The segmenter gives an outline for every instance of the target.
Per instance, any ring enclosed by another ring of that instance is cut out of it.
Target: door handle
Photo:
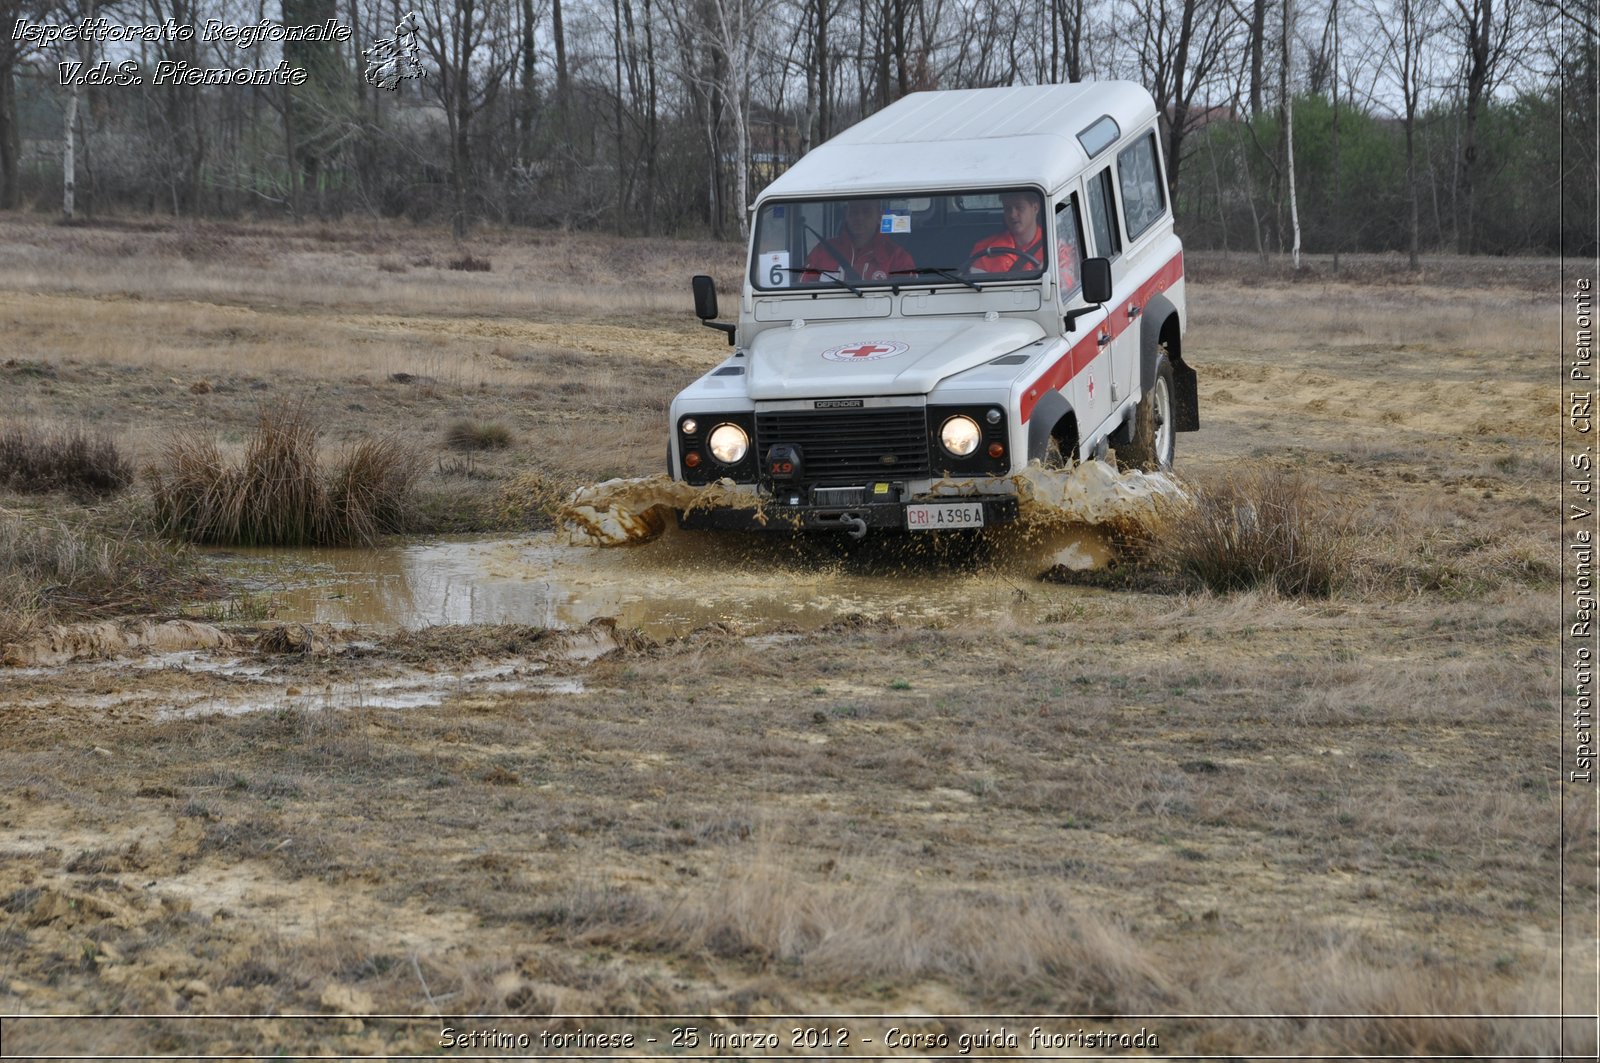
[[[1127,317],[1131,320],[1137,318],[1143,310],[1139,305],[1130,303],[1127,309]]]
[[[1107,332],[1100,332],[1097,337],[1097,345],[1103,347],[1107,345],[1112,341],[1112,336]]]

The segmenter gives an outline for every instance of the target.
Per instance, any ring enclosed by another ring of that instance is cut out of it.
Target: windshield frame
[[[755,206],[746,276],[756,296],[767,297],[845,292],[861,296],[868,291],[965,287],[977,290],[1002,284],[1038,284],[1052,270],[1056,252],[1051,248],[1050,196],[1038,185],[1009,184],[975,188],[781,197],[761,201]],[[977,248],[985,241],[1008,235],[1003,205],[969,209],[961,205],[962,198],[1011,196],[1030,195],[1036,204],[1040,265],[1036,268],[1020,257],[1000,249],[998,262],[1012,261],[1022,268],[983,272],[972,268],[982,258],[995,267],[997,256],[977,256]],[[850,246],[842,221],[850,203],[877,200],[881,227],[872,236],[889,238],[913,272],[878,268],[895,263],[870,263],[872,276],[851,276],[838,269],[839,257],[831,251],[817,254],[828,244],[851,256],[870,249]],[[774,218],[773,208],[798,208],[795,218]],[[903,228],[886,228],[898,216]],[[795,241],[804,253],[796,264]],[[959,212],[971,209],[972,219],[962,219]],[[914,233],[931,235],[921,240],[909,240]],[[808,218],[807,208],[822,208]],[[802,279],[809,273],[819,274],[812,280]]]

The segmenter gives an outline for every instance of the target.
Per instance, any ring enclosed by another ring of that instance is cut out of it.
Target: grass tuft
[[[421,456],[396,438],[363,439],[350,447],[336,465],[326,470],[318,459],[320,430],[301,405],[262,412],[239,465],[224,460],[214,438],[191,434],[172,437],[167,444],[162,465],[152,474],[152,494],[158,521],[166,531],[196,543],[231,545],[345,545],[370,542],[380,534],[402,530],[422,468]]]
[[[462,418],[451,424],[446,435],[447,444],[453,449],[460,451],[499,450],[509,447],[514,439],[511,429],[501,422],[481,422]]]
[[[11,424],[0,430],[0,485],[25,493],[69,492],[80,497],[101,497],[115,494],[129,485],[134,477],[133,467],[110,439],[100,436],[90,436],[79,430],[68,432],[46,432]]]
[[[468,253],[448,261],[448,268],[452,270],[470,272],[488,272],[492,270],[491,261],[485,258],[476,258]]]
[[[1327,597],[1349,584],[1352,553],[1349,532],[1328,499],[1303,477],[1272,469],[1229,478],[1220,484],[1196,489],[1192,506],[1170,515],[1154,536],[1149,559],[1155,570],[1171,575],[1191,588],[1224,593],[1266,588],[1288,596]]]

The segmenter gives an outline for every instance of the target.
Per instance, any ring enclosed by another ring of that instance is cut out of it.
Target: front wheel
[[[1131,444],[1117,448],[1117,463],[1120,468],[1167,472],[1173,466],[1175,431],[1173,373],[1166,353],[1157,356],[1155,377],[1149,389],[1141,399],[1135,410]]]

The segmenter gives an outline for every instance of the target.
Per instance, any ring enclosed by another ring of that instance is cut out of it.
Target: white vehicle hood
[[[1012,318],[998,320],[941,318],[928,320],[884,319],[809,324],[799,329],[769,329],[756,336],[749,350],[748,393],[756,401],[828,397],[926,394],[942,380],[1042,339],[1044,330],[1033,320]]]

